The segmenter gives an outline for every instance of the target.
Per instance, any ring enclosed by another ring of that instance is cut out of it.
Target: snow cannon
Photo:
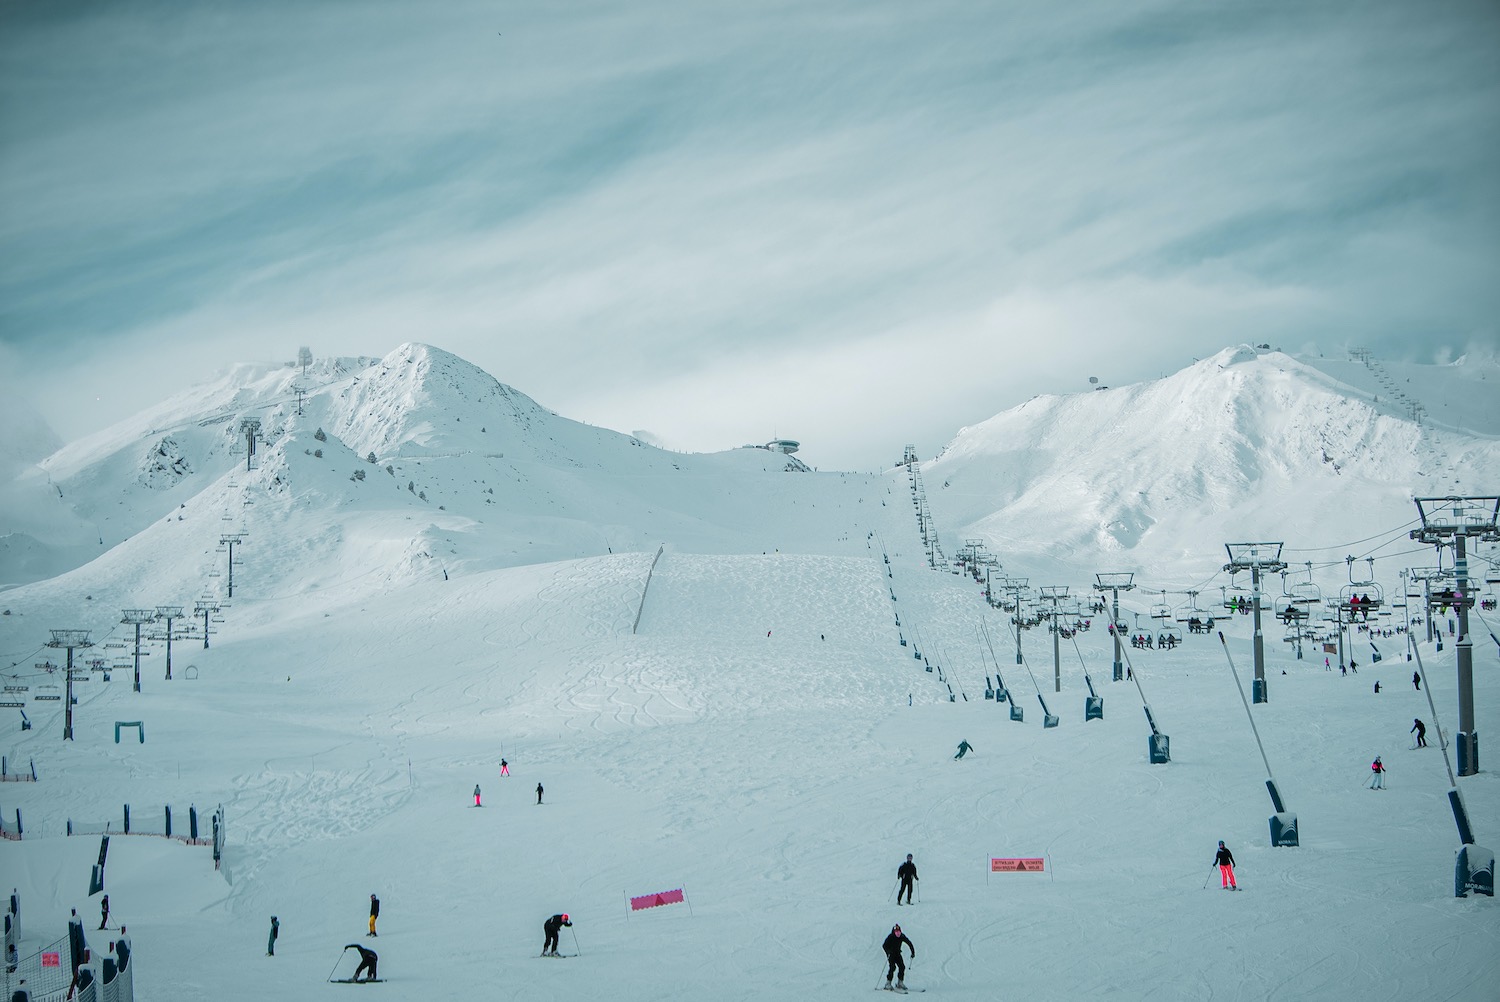
[[[1267,779],[1266,784],[1276,812],[1269,820],[1272,847],[1298,847],[1299,843],[1296,813],[1286,811],[1278,789],[1273,779]]]
[[[1085,700],[1085,721],[1103,718],[1103,699],[1098,694],[1089,675],[1085,672],[1085,680],[1090,694]]]
[[[1467,897],[1469,892],[1494,897],[1494,853],[1486,848],[1472,844],[1466,844],[1461,847],[1457,855],[1455,873],[1455,895],[1460,898]]]
[[[1052,728],[1059,726],[1059,718],[1051,713],[1040,693],[1038,693],[1038,700],[1042,707],[1044,713],[1043,728]]]
[[[1024,709],[1012,701],[1010,704],[1010,710],[1009,715],[1011,720],[1015,722],[1023,722],[1024,718]]]
[[[1159,731],[1149,705],[1143,704],[1143,708],[1152,732],[1149,739],[1148,752],[1150,764],[1165,764],[1170,762],[1170,737]]]

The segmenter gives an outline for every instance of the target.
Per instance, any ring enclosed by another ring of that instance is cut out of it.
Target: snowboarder
[[[1419,672],[1415,671],[1414,670],[1412,678],[1413,684],[1416,691],[1420,691],[1421,686],[1420,683],[1421,681]]]
[[[1384,776],[1386,769],[1383,765],[1379,756],[1377,756],[1372,764],[1372,778],[1369,785],[1369,789],[1385,789]]]
[[[474,807],[482,807],[481,798],[481,791],[480,787],[477,783],[474,789]]]
[[[107,927],[109,916],[109,897],[106,893],[101,900],[101,923],[98,930],[103,930]]]
[[[380,908],[380,901],[373,892],[370,896],[370,907],[368,927],[369,926],[368,937],[377,937],[376,927]]]
[[[896,899],[898,906],[902,904],[902,892],[906,895],[906,904],[912,904],[913,882],[919,879],[913,860],[913,856],[909,853],[906,857],[905,862],[898,867],[897,875],[900,881]]]
[[[274,956],[274,949],[276,941],[279,936],[279,920],[276,916],[272,916],[268,940],[267,956]]]
[[[1425,724],[1419,719],[1414,717],[1414,727],[1410,730],[1416,734],[1415,748],[1419,748],[1428,747],[1425,738]]]
[[[558,937],[560,928],[564,926],[573,927],[568,913],[560,913],[552,916],[544,922],[544,932],[545,936],[542,956],[558,956]]]
[[[357,944],[348,944],[344,950],[353,949],[358,951],[361,959],[361,963],[350,980],[356,983],[360,982],[360,974],[368,968],[369,974],[367,981],[371,982],[376,981],[378,977],[377,972],[378,956],[376,952],[363,947]]]
[[[539,782],[536,787],[537,801],[536,800],[537,805],[541,805],[543,801],[543,785]]]
[[[503,757],[500,763],[500,776],[509,776],[508,763]]]
[[[955,761],[963,758],[967,752],[973,750],[971,745],[966,740],[962,740],[958,746]]]
[[[903,934],[899,924],[894,926],[891,932],[884,941],[882,947],[888,961],[888,969],[885,986],[886,990],[905,990],[904,977],[906,965],[901,953],[901,946],[903,942],[909,948],[913,961],[915,957],[915,948],[913,942]],[[892,983],[893,973],[896,979],[893,987]]]
[[[1233,870],[1235,863],[1232,853],[1227,848],[1223,840],[1219,840],[1218,847],[1215,859],[1215,863],[1219,868],[1221,875],[1221,885],[1224,890],[1238,890]]]

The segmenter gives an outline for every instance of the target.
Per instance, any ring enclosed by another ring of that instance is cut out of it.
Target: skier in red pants
[[[1223,889],[1232,889],[1237,890],[1233,868],[1235,864],[1235,860],[1222,839],[1218,844],[1215,862],[1221,871],[1221,880]]]

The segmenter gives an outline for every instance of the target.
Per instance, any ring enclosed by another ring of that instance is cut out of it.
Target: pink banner
[[[681,888],[669,891],[629,898],[632,911],[648,909],[665,905],[684,902],[684,892]]]

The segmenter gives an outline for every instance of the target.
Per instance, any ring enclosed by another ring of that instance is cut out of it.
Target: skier
[[[1379,694],[1381,686],[1380,682],[1377,680],[1374,684],[1374,693]]]
[[[1377,756],[1372,764],[1372,778],[1369,785],[1369,789],[1385,789],[1384,776],[1386,769],[1383,765],[1379,756]]]
[[[380,901],[373,892],[370,896],[369,930],[367,934],[370,937],[377,937],[376,927],[380,908]]]
[[[971,745],[966,740],[962,740],[958,746],[955,760],[962,759],[968,751],[973,750]]]
[[[508,763],[503,757],[500,763],[500,776],[509,776]]]
[[[480,787],[477,783],[474,789],[474,807],[481,807],[481,792]]]
[[[539,782],[536,787],[537,801],[536,800],[537,805],[541,805],[543,801],[543,785]]]
[[[545,936],[542,956],[558,956],[558,937],[560,928],[564,926],[573,927],[568,913],[560,913],[552,916],[544,922],[544,932]]]
[[[98,930],[103,930],[107,927],[109,916],[109,897],[106,893],[101,900],[101,923]]]
[[[1414,671],[1412,678],[1413,684],[1416,691],[1420,691],[1421,686],[1420,683],[1421,681],[1419,672]]]
[[[1349,670],[1355,674],[1357,674],[1357,661],[1351,657],[1349,664]]]
[[[274,947],[279,935],[279,920],[276,916],[272,916],[268,940],[267,956],[274,956]]]
[[[361,963],[350,980],[355,983],[360,982],[360,974],[368,968],[369,974],[367,981],[372,982],[377,980],[377,972],[378,956],[376,952],[363,947],[357,944],[348,944],[344,950],[353,949],[358,951],[361,959]]]
[[[1419,719],[1414,717],[1414,725],[1410,732],[1415,732],[1416,736],[1415,747],[1418,748],[1428,747],[1425,738],[1425,724]]]
[[[1220,871],[1222,888],[1228,890],[1238,890],[1233,870],[1235,862],[1231,852],[1227,848],[1223,840],[1219,840],[1218,847],[1215,859]]]
[[[897,875],[900,881],[896,899],[898,906],[902,904],[902,892],[906,895],[906,904],[912,904],[913,882],[919,879],[913,860],[913,855],[908,853],[905,862],[898,867]]]
[[[901,944],[904,943],[909,948],[913,961],[915,957],[915,947],[911,940],[904,936],[898,923],[894,927],[881,946],[888,960],[888,968],[885,989],[905,991],[904,978],[906,964],[901,953]],[[897,978],[893,987],[892,983],[892,974]]]

